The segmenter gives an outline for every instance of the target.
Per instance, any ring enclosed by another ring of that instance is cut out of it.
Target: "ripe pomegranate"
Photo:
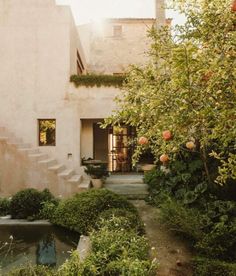
[[[172,135],[170,131],[168,130],[166,130],[162,132],[162,136],[165,141],[167,141],[171,139],[172,137]]]
[[[236,0],[234,0],[232,3],[231,10],[232,12],[236,12]]]
[[[163,163],[165,163],[169,161],[169,158],[167,154],[162,154],[160,157],[160,161]]]
[[[138,140],[138,144],[143,145],[149,144],[148,143],[148,139],[145,137],[140,137]]]
[[[186,143],[186,148],[190,149],[188,150],[193,150],[196,146],[194,142],[192,141],[190,141]]]

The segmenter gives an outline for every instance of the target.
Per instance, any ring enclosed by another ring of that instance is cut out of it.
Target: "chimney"
[[[155,0],[156,16],[156,24],[157,28],[159,28],[164,25],[165,25],[166,21],[165,14],[165,0]]]

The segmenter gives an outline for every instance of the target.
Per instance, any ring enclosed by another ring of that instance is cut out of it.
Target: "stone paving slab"
[[[20,225],[25,226],[30,225],[28,226],[35,225],[52,225],[49,221],[43,220],[29,221],[22,219],[6,219],[0,218],[0,226],[3,225],[5,226],[10,225],[16,225],[14,226]]]

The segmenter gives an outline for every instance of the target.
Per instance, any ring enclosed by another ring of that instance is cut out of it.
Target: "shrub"
[[[59,201],[55,200],[51,201],[49,201],[43,202],[41,204],[41,208],[39,214],[39,216],[37,216],[41,219],[53,220],[54,214],[59,203]]]
[[[96,221],[98,217],[101,212],[111,208],[119,208],[128,210],[132,212],[137,213],[135,207],[124,198],[116,194],[105,189],[101,189],[99,190],[92,190],[79,194],[77,194],[73,197],[60,202],[54,213],[54,217],[51,221],[56,224],[70,229],[78,232],[81,234],[87,234],[95,225]]]
[[[92,253],[85,259],[84,263],[80,263],[78,252],[73,252],[70,259],[61,266],[58,271],[58,275],[62,276],[67,275],[75,275],[79,276],[90,275],[128,275],[145,276],[150,275],[156,269],[156,265],[149,260],[148,259],[148,244],[146,238],[139,236],[134,230],[123,228],[121,226],[125,219],[125,217],[113,217],[108,220],[100,220],[100,230],[95,230],[91,233]],[[103,216],[108,216],[108,213]]]
[[[148,244],[146,238],[138,235],[135,231],[123,229],[120,227],[124,218],[119,218],[113,217],[111,220],[103,222],[99,231],[93,231],[91,235],[92,248],[92,252],[88,258],[85,261],[82,275],[141,275],[150,275],[153,267],[151,262],[148,258]]]
[[[161,204],[161,217],[164,222],[173,230],[176,232],[193,241],[197,241],[201,238],[203,234],[203,230],[205,222],[209,220],[203,216],[202,216],[198,210],[185,207],[184,205],[179,202],[176,201],[169,198],[167,201]]]
[[[39,265],[31,266],[33,265],[28,264],[28,265],[17,268],[10,271],[7,275],[10,276],[46,276],[51,276],[55,275],[53,271],[47,267]]]
[[[48,201],[53,199],[53,197],[49,191],[47,190],[42,191],[44,192],[37,191],[36,189],[30,188],[17,192],[12,198],[10,206],[10,213],[12,216],[12,218],[22,219],[30,217],[33,217],[38,215],[40,211],[42,202]]]
[[[214,260],[205,258],[197,257],[199,258],[195,258],[193,262],[194,270],[194,276],[235,276],[236,274],[236,265],[235,263],[231,263],[223,262],[218,260]]]
[[[236,256],[236,224],[234,224],[226,225],[222,223],[217,223],[214,227],[212,231],[204,235],[203,236],[201,240],[197,242],[196,246],[195,246],[199,253],[211,258],[219,258],[223,260],[234,260]]]
[[[121,227],[119,228],[125,229],[125,231],[131,230],[135,230],[136,232],[140,234],[144,234],[144,226],[138,214],[138,213],[131,212],[125,209],[113,208],[106,210],[101,213],[97,221],[97,225],[99,229],[103,224],[107,225],[111,230],[114,228]]]
[[[78,251],[73,251],[71,254],[70,258],[65,261],[65,263],[60,266],[57,273],[58,276],[82,276],[86,274],[82,274],[83,272],[83,266],[81,262],[80,261],[79,255]]]
[[[150,265],[150,261],[147,261],[129,258],[123,258],[123,259],[115,261],[110,262],[107,266],[104,272],[108,274],[106,275],[123,275],[136,276],[155,275],[155,270],[156,266],[151,264]]]
[[[0,198],[0,216],[4,216],[10,214],[10,200],[6,198]]]

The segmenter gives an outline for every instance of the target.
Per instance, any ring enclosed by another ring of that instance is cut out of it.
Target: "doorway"
[[[132,142],[136,135],[135,128],[128,126],[123,126],[119,127],[110,127],[108,130],[108,170],[112,172],[121,172],[123,173],[132,171],[132,157],[134,149]]]

